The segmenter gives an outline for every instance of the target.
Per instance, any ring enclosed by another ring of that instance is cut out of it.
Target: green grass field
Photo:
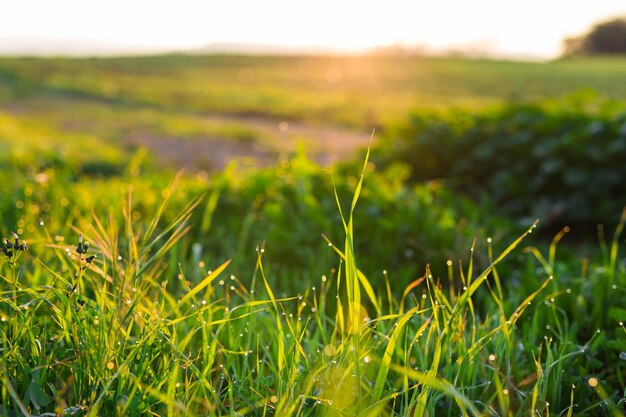
[[[542,63],[497,62],[491,61],[410,57],[291,57],[195,56],[174,55],[140,58],[96,59],[0,59],[0,97],[4,103],[31,99],[41,106],[64,98],[94,105],[116,106],[122,109],[153,109],[188,115],[209,113],[262,115],[277,118],[304,120],[322,124],[339,123],[366,130],[400,120],[415,108],[446,108],[451,106],[474,109],[507,100],[538,99],[564,95],[584,89],[597,91],[600,95],[620,100],[626,95],[623,79],[626,63],[620,58],[574,59]]]
[[[0,58],[0,304],[0,416],[362,416],[625,416],[626,412],[626,305],[625,210],[619,222],[592,216],[619,206],[623,196],[590,194],[590,184],[618,171],[623,148],[626,59],[605,58],[525,63],[403,57],[266,57],[173,55],[141,58],[71,59]],[[515,166],[518,183],[532,183],[539,168],[517,149],[496,144],[529,143],[573,176],[580,198],[592,195],[585,213],[600,224],[591,239],[566,228],[548,232],[538,223],[502,212],[506,182],[490,181],[488,160],[472,170],[473,160],[486,153],[460,149],[447,141],[483,139],[502,166]],[[496,186],[498,200],[460,193],[454,178],[418,179],[419,156],[436,149],[439,138],[446,141],[446,173],[457,166]],[[584,161],[587,147],[607,161],[601,169]],[[377,127],[372,156],[357,152]],[[227,151],[261,159],[261,166],[247,160],[229,162]],[[514,103],[538,103],[528,117]],[[351,145],[330,146],[340,137]],[[334,152],[341,163],[323,159]],[[226,168],[210,157],[218,153]]]

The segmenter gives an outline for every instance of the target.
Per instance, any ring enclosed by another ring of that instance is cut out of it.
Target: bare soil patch
[[[353,131],[342,127],[310,125],[299,121],[289,121],[257,116],[207,115],[205,119],[220,122],[236,122],[262,133],[262,138],[237,139],[216,137],[201,137],[189,138],[160,136],[130,135],[124,140],[128,144],[144,147],[153,153],[159,161],[180,168],[195,170],[222,170],[232,159],[247,159],[261,166],[270,165],[276,162],[281,154],[295,152],[300,144],[304,145],[307,153],[312,159],[324,166],[354,156],[358,150],[367,146],[370,141],[371,133]]]

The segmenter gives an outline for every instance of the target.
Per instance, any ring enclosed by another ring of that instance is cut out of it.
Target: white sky
[[[293,46],[322,46],[352,50],[398,43],[425,46],[433,49],[466,48],[498,55],[552,57],[558,55],[563,37],[583,33],[595,22],[617,15],[626,15],[626,0],[375,0],[317,0],[313,1],[289,0],[179,0],[166,2],[157,0],[0,0],[0,53],[31,52],[78,52],[110,50],[129,51],[133,50],[192,49],[215,43],[248,43]]]

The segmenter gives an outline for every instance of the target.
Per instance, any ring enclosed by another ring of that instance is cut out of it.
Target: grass
[[[211,113],[245,115],[254,114],[280,120],[300,120],[321,124],[344,124],[367,130],[403,121],[414,108],[430,109],[457,108],[474,110],[509,100],[534,100],[570,94],[582,89],[595,91],[603,97],[621,100],[626,93],[621,82],[626,66],[626,61],[618,58],[576,59],[537,63],[413,57],[278,57],[170,55],[138,58],[63,59],[4,58],[0,60],[0,101],[6,103],[35,102],[41,110],[51,109],[57,100],[88,104],[93,111],[114,107],[120,111],[154,110],[174,116],[178,114],[187,117]],[[82,119],[84,111],[73,108],[61,116],[74,125],[79,111]]]
[[[270,168],[254,169],[235,162],[219,173],[194,172],[175,176],[143,150],[128,149],[125,139],[133,134],[193,141],[212,136],[239,142],[266,140],[266,130],[239,124],[252,115],[263,122],[298,121],[308,125],[391,126],[418,108],[480,108],[507,100],[536,100],[591,87],[603,98],[622,100],[624,59],[592,59],[536,63],[491,62],[406,57],[305,57],[167,56],[111,59],[0,59],[0,233],[4,238],[0,255],[0,416],[362,416],[625,416],[626,268],[622,217],[617,230],[598,229],[599,242],[571,242],[563,230],[550,243],[537,238],[536,228],[499,217],[488,200],[479,204],[453,193],[442,182],[408,183],[409,171],[400,164],[378,167],[367,160],[333,167],[332,176],[303,155],[289,155]]]
[[[622,352],[626,344],[623,303],[626,275],[618,244],[624,216],[604,258],[585,265],[581,273],[557,262],[555,240],[548,255],[530,248],[525,256],[528,268],[503,277],[498,270],[534,230],[534,225],[497,255],[488,244],[489,267],[476,272],[472,256],[465,267],[449,265],[449,277],[435,277],[428,271],[401,291],[394,283],[394,271],[385,272],[385,285],[376,289],[358,268],[353,219],[363,182],[362,175],[343,223],[345,242],[342,249],[332,241],[328,250],[337,253],[327,272],[298,293],[284,295],[270,286],[264,246],[257,248],[255,273],[244,280],[229,274],[229,262],[207,266],[204,278],[192,283],[178,260],[170,255],[192,227],[189,222],[199,201],[193,200],[168,222],[163,217],[178,185],[175,180],[150,221],[134,222],[132,194],[120,209],[123,222],[97,218],[80,218],[72,242],[58,242],[51,236],[31,244],[29,252],[17,251],[0,261],[2,340],[2,415],[264,415],[382,416],[469,415],[624,415]],[[519,290],[508,290],[517,278]]]

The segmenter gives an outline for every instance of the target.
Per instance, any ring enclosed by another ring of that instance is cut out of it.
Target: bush
[[[626,54],[626,18],[618,18],[596,24],[588,33],[580,37],[568,38],[564,42],[565,55],[594,54]]]
[[[338,168],[334,183],[330,174],[303,156],[296,156],[276,166],[259,170],[233,165],[223,173],[215,174],[210,178],[183,176],[177,185],[163,220],[172,221],[168,213],[176,213],[202,195],[206,195],[191,219],[196,226],[185,241],[171,253],[177,258],[173,265],[192,257],[196,266],[184,271],[191,279],[200,279],[205,272],[197,266],[200,261],[213,264],[233,259],[232,272],[241,277],[252,276],[255,264],[248,261],[258,247],[265,245],[266,257],[271,263],[271,281],[280,282],[282,290],[300,289],[307,278],[318,278],[337,265],[334,253],[321,234],[341,248],[343,228],[332,189],[335,185],[343,208],[347,209],[360,169]],[[362,260],[359,266],[375,282],[382,281],[384,269],[396,271],[392,278],[398,285],[425,273],[426,263],[432,263],[436,277],[447,275],[446,261],[467,257],[472,240],[488,235],[478,224],[499,232],[489,234],[499,240],[510,233],[509,223],[492,218],[466,198],[459,198],[437,183],[407,187],[404,181],[406,174],[398,166],[390,166],[383,172],[368,171],[366,175],[367,188],[363,190],[355,215],[355,250]],[[170,174],[155,173],[135,159],[121,177],[81,176],[84,166],[66,161],[50,165],[34,158],[28,165],[16,164],[0,185],[1,195],[12,197],[0,199],[1,230],[24,233],[37,240],[46,238],[36,236],[40,221],[44,223],[49,234],[61,238],[69,223],[80,226],[80,219],[92,219],[93,214],[107,219],[112,207],[125,205],[132,189],[134,229],[147,228],[148,215],[165,196]],[[179,274],[179,267],[173,267],[169,272],[171,279]],[[116,218],[117,224],[124,224],[122,219]]]
[[[539,218],[552,229],[568,226],[577,226],[578,231],[589,230],[588,226],[603,222],[616,223],[626,201],[626,113],[613,111],[607,106],[597,106],[592,110],[590,103],[560,103],[556,106],[544,104],[509,104],[493,110],[473,115],[450,114],[443,116],[415,114],[407,124],[389,135],[372,154],[384,167],[399,159],[410,167],[412,180],[418,181],[444,179],[475,197],[489,195],[501,213],[519,218]]]
[[[334,183],[330,174],[321,170],[303,156],[298,156],[275,167],[256,171],[234,170],[225,173],[212,184],[211,192],[219,192],[219,199],[212,214],[210,236],[200,236],[199,241],[206,245],[207,252],[237,260],[254,251],[256,246],[265,242],[268,258],[280,262],[281,270],[277,274],[293,277],[293,270],[299,270],[306,274],[321,274],[325,272],[314,267],[326,264],[320,261],[320,257],[331,259],[334,255],[321,235],[341,246],[343,230],[333,191],[335,186],[344,210],[348,210],[352,191],[357,181],[357,169],[336,173]],[[424,273],[427,263],[432,263],[438,276],[444,275],[446,260],[451,259],[455,261],[467,254],[473,238],[486,237],[486,232],[476,226],[479,222],[491,229],[499,229],[501,237],[509,232],[508,223],[489,217],[467,198],[459,198],[438,183],[422,184],[407,187],[403,180],[407,177],[399,167],[391,166],[383,172],[374,172],[370,169],[366,176],[367,188],[362,191],[359,206],[355,212],[355,249],[361,260],[360,266],[374,282],[381,281],[384,269],[396,271],[395,280],[406,281]]]

